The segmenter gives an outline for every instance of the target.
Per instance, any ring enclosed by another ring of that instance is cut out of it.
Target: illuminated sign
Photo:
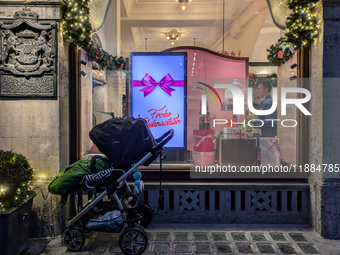
[[[132,105],[131,110],[132,116],[146,119],[152,133],[156,139],[170,129],[174,129],[175,135],[166,146],[171,147],[184,148],[186,143],[186,60],[186,53],[131,53],[131,71],[132,75],[131,90],[131,99]]]

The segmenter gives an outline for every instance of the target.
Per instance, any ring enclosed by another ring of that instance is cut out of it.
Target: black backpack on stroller
[[[156,146],[157,144],[148,127],[145,120],[141,118],[136,118],[129,116],[130,117],[118,118],[112,118],[94,127],[89,134],[90,138],[102,153],[106,155],[109,159],[114,168],[126,170],[130,169],[133,164],[136,163],[146,155],[150,151],[152,147]],[[147,166],[155,160],[157,156],[153,156],[142,165]]]

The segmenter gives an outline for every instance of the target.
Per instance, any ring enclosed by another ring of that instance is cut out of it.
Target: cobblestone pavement
[[[182,254],[186,255],[193,254],[277,254],[323,254],[340,255],[340,240],[323,239],[316,232],[305,226],[254,225],[220,225],[216,224],[212,225],[162,224],[151,224],[145,229],[149,238],[149,244],[145,254]],[[94,232],[86,234],[86,242],[81,251],[73,253],[78,255],[89,254],[101,255],[112,254],[122,254],[118,244],[119,234],[98,233]],[[43,243],[41,239],[31,240],[31,246],[25,255],[44,254],[58,255],[59,254],[73,254],[61,245],[61,237],[59,236],[47,243],[39,250],[36,243]]]

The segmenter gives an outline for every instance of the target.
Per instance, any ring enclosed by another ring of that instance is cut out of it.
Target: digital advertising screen
[[[131,71],[130,97],[131,99],[131,115],[135,117],[140,117],[145,119],[154,137],[157,138],[161,136],[170,129],[174,130],[174,136],[166,145],[167,148],[173,148],[172,152],[177,149],[177,153],[184,153],[186,150],[186,62],[186,53],[131,53],[130,57]]]

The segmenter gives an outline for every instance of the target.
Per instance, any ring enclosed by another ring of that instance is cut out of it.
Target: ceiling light
[[[168,39],[171,41],[171,45],[174,45],[175,44],[175,40],[178,40],[182,33],[183,32],[179,32],[175,29],[172,29],[170,32],[166,31],[165,30],[164,34],[167,38]]]
[[[182,4],[181,10],[182,8],[183,12],[186,8],[186,3],[193,1],[191,0],[178,0],[178,2]]]

